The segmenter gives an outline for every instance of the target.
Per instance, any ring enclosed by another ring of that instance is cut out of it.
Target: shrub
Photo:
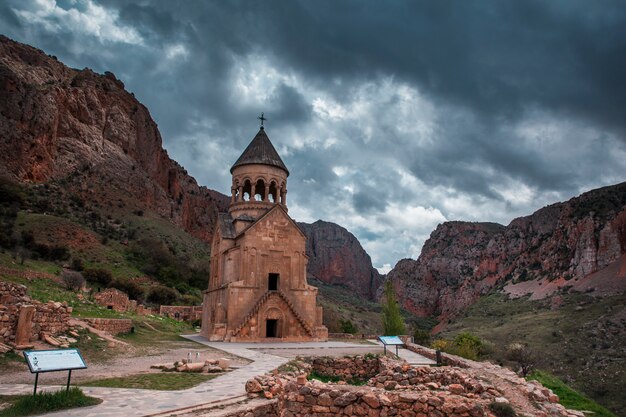
[[[107,287],[113,280],[112,274],[108,270],[102,269],[90,268],[84,270],[83,273],[84,278],[89,282],[98,284]]]
[[[509,403],[491,402],[489,405],[489,409],[498,417],[515,417],[516,414],[513,408]]]
[[[178,297],[178,293],[171,288],[164,286],[157,286],[152,288],[148,294],[147,299],[148,302],[160,305],[170,305],[174,303]]]
[[[142,301],[144,296],[144,291],[142,287],[138,284],[132,281],[128,280],[114,280],[110,285],[110,287],[115,288],[126,293],[130,298],[138,301]]]
[[[354,324],[351,320],[347,319],[346,320],[340,319],[339,323],[341,330],[342,333],[356,334],[358,331],[357,327]]]
[[[428,331],[421,329],[416,329],[413,333],[414,344],[415,343],[420,345],[427,346],[430,342],[430,334]]]
[[[432,350],[433,349],[438,350],[446,352],[448,351],[451,343],[447,340],[445,339],[436,339],[438,340],[433,341],[431,345]]]
[[[63,271],[61,278],[66,289],[68,290],[76,292],[82,289],[85,283],[85,280],[80,272],[68,270]]]
[[[530,372],[533,368],[536,362],[536,358],[533,352],[528,346],[521,343],[512,343],[507,347],[506,354],[507,359],[514,362],[518,364],[519,368],[519,372],[521,376],[526,377]]]

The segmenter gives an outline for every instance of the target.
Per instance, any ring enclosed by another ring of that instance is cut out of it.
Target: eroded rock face
[[[507,226],[489,223],[447,222],[438,226],[426,242],[418,260],[402,259],[388,275],[404,308],[419,315],[447,317],[462,310],[499,283],[535,280],[562,280],[562,285],[573,285],[575,289],[579,280],[581,289],[602,292],[602,287],[615,288],[615,282],[624,282],[626,270],[622,265],[626,246],[626,182],[616,185],[591,191],[569,201],[548,206],[529,216],[515,219]],[[604,276],[595,283],[585,283],[583,278],[602,270],[615,271],[611,277]]]
[[[327,283],[345,285],[363,297],[374,300],[378,288],[382,281],[382,277],[372,265],[370,256],[364,250],[355,236],[342,227],[336,224],[319,220],[313,224],[297,223],[307,236],[307,243],[306,252],[309,259],[307,274]]]
[[[191,234],[206,241],[210,241],[218,210],[226,210],[229,200],[226,196],[198,185],[181,166],[171,159],[163,148],[160,134],[146,107],[124,89],[124,84],[111,73],[97,74],[87,68],[80,70],[71,69],[39,50],[0,36],[0,174],[22,182],[39,183],[68,178],[80,171],[86,178],[75,192],[90,201],[115,201],[127,197],[139,208],[149,208],[183,228]]]

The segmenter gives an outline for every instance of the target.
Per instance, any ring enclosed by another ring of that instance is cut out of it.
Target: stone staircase
[[[313,332],[308,324],[295,309],[293,304],[285,294],[281,291],[272,290],[265,293],[263,295],[255,304],[249,312],[244,318],[239,326],[237,326],[233,332],[233,336],[237,336],[253,316],[257,314],[262,305],[272,296],[277,296],[283,300],[287,304],[291,311],[298,321],[299,323],[305,330],[309,336],[313,336]]]
[[[313,336],[313,332],[309,325],[308,324],[301,316],[294,307],[292,302],[291,301],[281,290],[277,291],[278,294],[289,307],[292,312],[300,324],[311,337]]]

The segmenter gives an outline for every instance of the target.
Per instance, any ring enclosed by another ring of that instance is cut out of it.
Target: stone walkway
[[[209,342],[198,335],[186,335],[185,338],[228,353],[253,361],[247,365],[189,389],[178,391],[161,391],[134,389],[82,387],[83,391],[88,395],[101,398],[105,401],[99,405],[90,407],[45,414],[50,417],[86,417],[143,416],[156,415],[179,409],[245,396],[245,382],[251,377],[268,372],[289,361],[289,359],[257,351],[251,349],[270,349],[274,348],[305,349],[343,348],[364,347],[362,345],[340,342],[280,343],[235,343]],[[15,384],[1,384],[0,395],[31,393],[33,385]],[[59,386],[40,386],[39,389],[54,390],[64,388]]]
[[[435,365],[437,362],[424,356],[404,348],[400,347],[398,349],[398,356],[406,361],[411,365],[423,366],[426,365]],[[395,354],[396,351],[395,346],[390,346],[386,349]],[[379,340],[367,339],[371,342],[382,346],[382,344]]]

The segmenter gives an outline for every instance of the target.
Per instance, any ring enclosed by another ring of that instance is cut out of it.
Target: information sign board
[[[404,345],[404,342],[397,336],[379,336],[379,340],[385,345]]]
[[[31,373],[36,373],[87,368],[87,367],[78,349],[70,348],[71,349],[42,350],[24,351],[23,353]]]

